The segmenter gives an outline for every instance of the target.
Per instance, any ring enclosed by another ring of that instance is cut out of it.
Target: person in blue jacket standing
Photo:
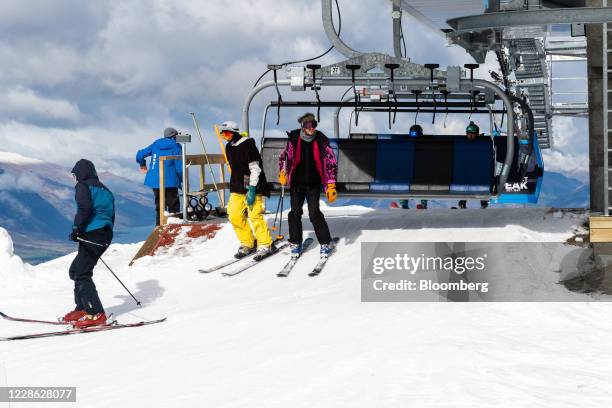
[[[64,316],[63,320],[77,328],[83,328],[102,325],[106,324],[107,318],[92,277],[94,268],[100,258],[112,241],[115,218],[115,210],[114,197],[110,190],[99,180],[94,164],[89,160],[81,159],[74,166],[72,173],[76,181],[75,190],[75,198],[77,205],[77,212],[75,216],[70,239],[79,243],[78,253],[71,265],[69,271],[70,279],[74,281],[74,291],[75,309]]]
[[[139,164],[142,173],[146,173],[144,184],[153,189],[155,199],[156,211],[156,225],[159,225],[160,220],[159,169],[159,158],[163,156],[180,156],[182,153],[182,146],[176,142],[176,137],[179,133],[173,128],[166,128],[164,131],[164,137],[157,140],[147,147],[138,151],[136,156],[136,160]],[[182,166],[180,160],[169,160],[165,162],[165,196],[166,209],[171,213],[180,213],[180,204],[178,190],[182,184]],[[151,157],[149,169],[147,167],[146,158]]]

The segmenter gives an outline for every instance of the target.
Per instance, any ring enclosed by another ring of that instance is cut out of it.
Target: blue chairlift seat
[[[490,138],[486,137],[479,137],[473,140],[469,140],[465,137],[454,141],[454,147],[453,166],[452,177],[451,192],[470,193],[481,193],[486,194],[490,192],[494,174],[494,155],[491,148],[492,142]]]
[[[491,195],[491,187],[494,183],[495,158],[499,159],[505,155],[500,146],[505,146],[505,138],[501,137],[496,142],[498,149],[495,157],[492,141],[489,137],[482,137],[471,141],[462,136],[427,136],[417,139],[411,139],[408,135],[374,134],[354,135],[345,139],[330,139],[330,143],[336,154],[338,165],[337,186],[339,193],[351,196],[374,197],[378,196],[417,197],[430,196],[442,198],[465,197],[485,197]],[[287,138],[266,138],[263,143],[262,156],[268,180],[276,181],[278,170],[278,160],[287,142]],[[542,177],[537,175],[539,170],[529,174],[537,184]],[[272,181],[271,186],[273,192],[280,192],[280,185]],[[537,199],[536,192],[530,192],[532,201]],[[541,156],[536,166],[541,168]]]
[[[414,145],[406,135],[382,134],[378,136],[376,167],[376,176],[374,180],[370,185],[371,191],[381,193],[409,193],[410,189],[410,185],[414,174],[413,167],[415,150]]]

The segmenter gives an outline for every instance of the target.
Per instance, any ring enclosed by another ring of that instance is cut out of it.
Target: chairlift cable
[[[323,53],[318,56],[307,59],[296,61],[290,61],[279,64],[282,67],[289,65],[308,62],[316,60],[321,58],[325,56],[331,52],[334,47],[333,45]],[[339,21],[337,34],[339,37],[341,32],[342,26],[342,21],[340,9],[338,2],[338,0],[335,0],[335,2],[338,14],[338,21]],[[272,70],[268,69],[258,78],[253,87],[255,88],[260,82],[260,81]],[[332,20],[332,27],[333,25],[333,18]]]
[[[447,90],[442,90],[441,93],[442,93],[444,97],[444,101],[446,108],[445,116],[443,124],[445,129],[446,129],[446,123],[449,112],[448,99],[448,95],[451,93]]]
[[[417,106],[417,110],[415,116],[415,123],[414,123],[416,126],[418,117],[420,111],[419,96],[422,92],[419,90],[414,90],[411,92],[415,94],[415,101]]]
[[[402,57],[405,58],[407,58],[407,51],[404,34],[403,31],[403,27],[401,15],[401,9],[400,12],[400,40],[402,41],[403,53]]]

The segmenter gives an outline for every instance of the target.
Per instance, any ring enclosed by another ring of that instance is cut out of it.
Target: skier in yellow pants
[[[258,248],[269,247],[272,243],[272,239],[269,232],[267,224],[263,216],[265,208],[263,199],[261,195],[256,195],[254,203],[250,209],[247,203],[247,194],[231,193],[228,205],[228,213],[229,219],[241,244],[241,246],[252,250],[257,242]]]
[[[234,257],[239,258],[245,257],[256,250],[255,259],[261,259],[271,254],[273,242],[266,222],[263,216],[265,209],[263,196],[269,197],[270,193],[268,185],[263,169],[262,159],[253,139],[242,136],[236,123],[229,121],[221,125],[220,132],[226,141],[226,156],[231,170],[230,187],[230,197],[227,210],[229,219],[241,244]]]

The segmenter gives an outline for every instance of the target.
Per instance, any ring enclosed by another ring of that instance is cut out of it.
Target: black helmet
[[[472,121],[469,122],[471,123],[467,126],[466,131],[466,133],[473,133],[478,135],[479,133],[479,127]]]
[[[423,136],[423,130],[421,126],[417,124],[415,124],[410,128],[409,132],[409,136],[412,138],[419,138]]]

